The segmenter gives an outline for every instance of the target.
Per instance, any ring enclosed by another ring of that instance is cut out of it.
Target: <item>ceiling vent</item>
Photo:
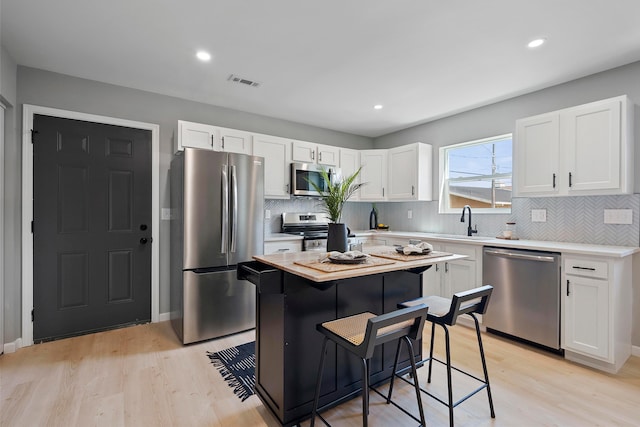
[[[257,87],[261,84],[260,83],[231,74],[228,79],[228,81],[252,87]]]

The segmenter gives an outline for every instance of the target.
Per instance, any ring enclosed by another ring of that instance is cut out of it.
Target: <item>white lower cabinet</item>
[[[272,241],[264,242],[264,255],[271,254],[283,253],[296,252],[302,252],[302,241],[300,238],[295,240],[284,240]]]
[[[580,257],[568,256],[564,259],[561,292],[562,333],[561,342],[567,359],[611,372],[616,372],[628,358],[631,352],[631,257],[612,259],[593,257]]]
[[[423,280],[423,295],[428,296],[435,295],[450,298],[456,293],[481,286],[482,278],[482,247],[475,245],[453,244],[438,244],[433,246],[435,251],[449,252],[456,254],[467,255],[467,258],[451,261],[441,262],[436,264],[424,273]]]

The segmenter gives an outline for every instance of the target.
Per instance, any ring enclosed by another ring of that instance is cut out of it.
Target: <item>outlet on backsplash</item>
[[[531,221],[534,222],[546,222],[546,213],[547,213],[546,209],[532,209],[531,212]]]
[[[604,224],[633,224],[633,213],[632,209],[604,209]]]

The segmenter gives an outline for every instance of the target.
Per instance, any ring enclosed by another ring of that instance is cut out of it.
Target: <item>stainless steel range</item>
[[[284,233],[303,236],[303,251],[322,251],[326,252],[326,247],[329,219],[327,213],[306,213],[302,212],[294,213],[288,213],[286,212],[282,214],[282,232]]]

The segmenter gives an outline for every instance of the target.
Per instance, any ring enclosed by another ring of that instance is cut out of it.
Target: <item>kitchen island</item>
[[[255,261],[241,264],[238,269],[239,277],[255,283],[257,288],[256,341],[256,394],[284,426],[294,425],[310,416],[323,336],[316,331],[316,324],[366,311],[381,314],[396,310],[398,303],[422,296],[422,273],[433,264],[465,258],[461,255],[434,253],[431,257],[419,256],[395,257],[403,260],[380,256],[371,256],[366,265],[318,264],[319,252],[302,252],[254,256]],[[356,358],[330,343],[327,350],[321,391],[320,406],[357,396],[361,388],[361,368]],[[396,349],[396,343],[389,343],[378,348],[371,362],[371,384],[382,383],[390,378]],[[392,247],[374,246],[367,248],[369,254],[385,254],[392,257],[396,250]],[[402,357],[402,368],[410,363],[405,353]],[[415,349],[417,357],[421,357],[421,346],[418,342]]]

